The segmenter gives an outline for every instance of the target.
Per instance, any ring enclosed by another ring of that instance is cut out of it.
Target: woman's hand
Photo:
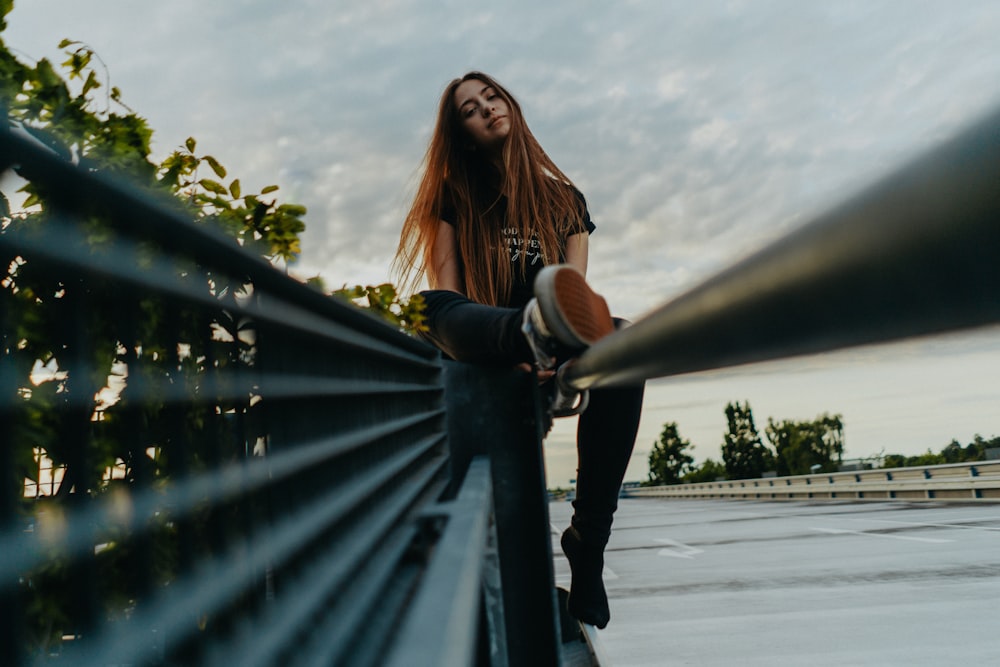
[[[555,376],[555,370],[549,370],[537,369],[537,374],[539,385],[543,384]],[[526,373],[531,373],[533,369],[532,365],[525,362],[517,365],[515,368]]]

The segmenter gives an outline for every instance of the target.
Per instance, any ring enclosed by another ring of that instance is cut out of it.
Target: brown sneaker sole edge
[[[588,286],[584,277],[574,269],[565,266],[551,269],[545,268],[538,276],[535,290],[545,323],[559,341],[574,348],[586,348],[614,331],[614,323],[605,299],[596,293]]]

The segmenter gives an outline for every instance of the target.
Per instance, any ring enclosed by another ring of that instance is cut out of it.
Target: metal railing
[[[638,320],[632,327],[598,342],[567,369],[562,381],[576,389],[655,378],[961,329],[1000,321],[1000,108],[954,138],[793,233]]]
[[[953,464],[815,474],[784,477],[736,480],[631,488],[624,492],[629,497],[661,497],[683,499],[801,500],[896,500],[915,501],[1000,502],[1000,461],[981,461]]]
[[[296,282],[152,194],[70,164],[28,140],[0,129],[0,172],[13,165],[47,193],[46,212],[26,224],[10,223],[0,234],[0,250],[11,265],[3,285],[0,458],[3,498],[0,508],[0,600],[0,664],[18,665],[41,661],[77,665],[146,664],[377,664],[399,651],[397,625],[404,622],[425,577],[435,581],[435,603],[459,613],[424,637],[429,664],[470,664],[484,630],[476,588],[439,587],[441,570],[461,566],[461,582],[477,582],[491,531],[492,499],[488,461],[469,462],[470,489],[455,485],[447,445],[443,371],[439,352],[357,309]],[[27,499],[22,490],[23,453],[35,450],[57,459],[62,481],[53,496]],[[48,382],[30,380],[31,355],[53,355],[59,373]]]

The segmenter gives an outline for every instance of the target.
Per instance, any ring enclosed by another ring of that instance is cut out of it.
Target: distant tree
[[[809,474],[817,464],[820,470],[827,472],[835,470],[842,460],[843,450],[843,423],[841,415],[829,415],[825,414],[812,421],[798,422],[787,420],[777,422],[769,418],[766,434],[775,451],[775,470],[779,476]]]
[[[951,463],[971,462],[985,460],[987,449],[1000,447],[1000,437],[994,437],[988,440],[976,433],[973,441],[963,447],[955,438],[951,440],[940,452],[936,453],[929,449],[922,454],[908,457],[900,454],[894,454],[886,455],[883,459],[883,468],[936,465]]]
[[[907,463],[907,457],[900,454],[888,454],[883,457],[882,467],[887,468],[894,468],[905,467]]]
[[[728,424],[728,430],[724,437],[722,448],[722,455],[728,477],[732,479],[743,479],[760,477],[764,472],[773,469],[773,456],[771,452],[761,440],[755,425],[751,408],[748,401],[741,405],[737,402],[727,404],[725,411]]]
[[[939,465],[944,464],[947,462],[944,455],[940,453],[935,453],[928,449],[925,453],[907,458],[905,465],[909,467],[920,466]]]
[[[976,461],[985,459],[986,454],[985,447],[980,447],[975,443],[971,443],[965,447],[963,451],[963,461]]]
[[[966,460],[966,451],[958,441],[953,438],[950,443],[941,451],[941,454],[945,460],[946,463],[958,463]]]
[[[712,459],[708,458],[699,466],[692,468],[692,470],[683,476],[682,483],[699,483],[715,481],[726,478],[726,470],[723,464]]]
[[[986,451],[989,449],[1000,448],[1000,437],[996,436],[988,440],[984,438],[980,435],[976,434],[972,443],[969,443],[965,448],[965,456],[964,461],[977,461],[986,459]]]
[[[649,456],[649,484],[660,485],[680,484],[682,476],[689,471],[694,458],[685,452],[690,446],[690,442],[680,437],[676,422],[668,422],[664,426],[659,440],[654,444]]]

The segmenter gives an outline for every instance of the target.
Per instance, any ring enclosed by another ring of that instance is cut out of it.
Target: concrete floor
[[[611,664],[617,667],[679,665],[908,665],[1000,665],[1000,505],[969,505],[900,503],[708,501],[653,499],[622,499],[606,557],[605,580],[611,604],[612,623],[597,635]],[[569,586],[568,566],[558,547],[558,536],[573,510],[568,502],[551,503],[557,585]]]

